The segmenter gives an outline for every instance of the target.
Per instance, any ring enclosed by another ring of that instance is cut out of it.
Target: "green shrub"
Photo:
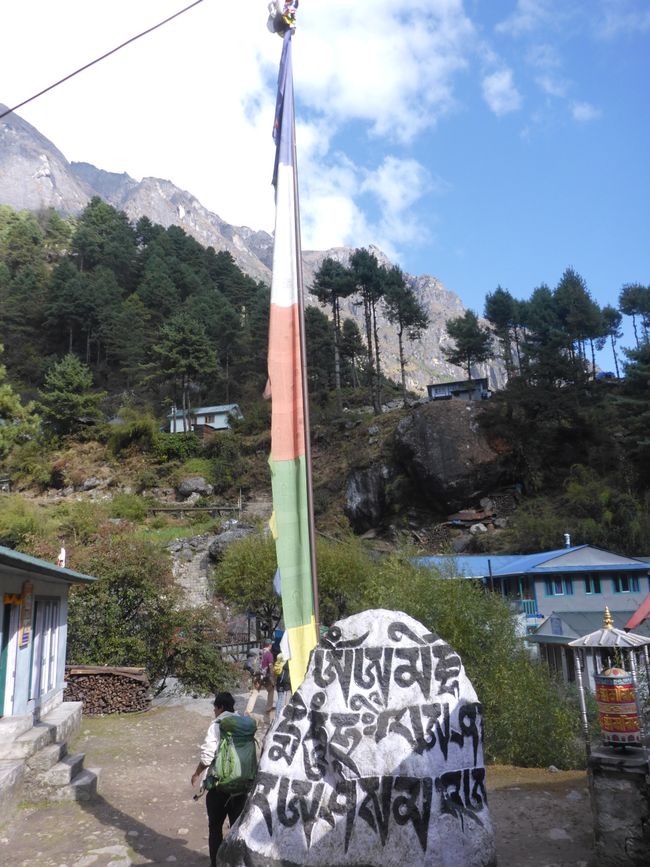
[[[209,483],[213,483],[213,465],[211,460],[203,457],[194,457],[186,460],[179,466],[175,468],[171,475],[171,480],[173,484],[177,485],[185,478],[189,476],[201,476]]]
[[[0,497],[0,544],[10,548],[27,549],[32,539],[44,539],[52,535],[54,528],[48,516],[34,503],[17,494]]]
[[[200,438],[194,432],[182,433],[163,433],[157,432],[153,438],[152,444],[154,457],[159,461],[164,462],[177,460],[182,461],[201,454],[202,446]]]
[[[231,426],[233,431],[247,436],[270,430],[270,424],[271,412],[270,401],[262,400],[258,400],[246,407],[243,419],[231,419]]]
[[[169,661],[169,672],[178,678],[186,689],[206,693],[232,688],[236,680],[237,670],[235,666],[223,659],[218,644],[223,638],[223,628],[216,620],[213,607],[178,612],[178,620],[172,652]]]
[[[180,594],[172,578],[169,558],[159,547],[134,535],[112,531],[78,554],[78,569],[98,578],[92,585],[73,588],[70,595],[68,621],[68,663],[73,664],[144,666],[153,686],[170,674],[175,674],[186,688],[206,692],[231,686],[233,682],[233,667],[222,660],[217,646],[220,632],[213,610],[209,608],[193,611],[179,609]]]
[[[132,494],[120,493],[113,498],[110,505],[110,515],[114,518],[121,518],[126,519],[135,523],[140,523],[147,517],[148,509],[148,504],[145,498]]]
[[[11,453],[6,460],[5,464],[13,482],[26,486],[35,485],[42,489],[57,485],[57,476],[56,471],[44,450],[42,442],[35,440],[30,440],[14,447]]]
[[[122,408],[118,414],[120,420],[111,426],[109,438],[109,445],[113,453],[117,455],[129,448],[133,447],[143,452],[150,452],[153,447],[154,441],[158,433],[159,424],[152,414],[148,412],[139,413],[133,409]]]
[[[70,594],[68,620],[68,662],[74,664],[144,666],[153,684],[165,676],[172,651],[175,629],[178,624],[178,592],[172,582],[169,560],[156,546],[127,534],[113,531],[88,548],[78,553],[78,570],[96,576],[98,580],[91,585],[73,588]]]
[[[277,567],[274,541],[270,536],[252,535],[229,546],[214,573],[214,584],[216,593],[234,605],[237,611],[254,613],[262,620],[268,623],[276,621],[280,614],[280,601],[273,591],[273,578]]]
[[[242,459],[242,445],[240,436],[235,431],[225,431],[209,439],[205,447],[205,453],[211,460],[211,482],[214,486],[216,492],[223,492],[232,487],[243,474],[244,470]]]
[[[57,523],[59,535],[72,539],[76,542],[87,543],[96,537],[108,517],[108,509],[104,503],[89,501],[71,501],[58,506],[55,512],[55,518]]]
[[[435,571],[413,565],[410,551],[372,560],[359,540],[351,538],[336,542],[318,538],[317,544],[320,620],[325,624],[359,611],[375,608],[404,611],[449,643],[459,653],[483,707],[485,726],[485,755],[488,760],[530,766],[582,767],[584,749],[580,742],[580,714],[573,694],[553,680],[544,666],[531,659],[516,632],[514,618],[502,598],[485,590],[479,582],[440,577]],[[271,587],[276,565],[274,543],[270,537],[252,536],[229,547],[215,572],[215,587],[237,611],[252,611],[269,623],[279,612],[279,601]]]

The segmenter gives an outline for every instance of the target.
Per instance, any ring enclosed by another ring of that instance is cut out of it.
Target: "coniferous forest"
[[[0,300],[3,352],[0,363],[0,475],[10,478],[13,493],[0,497],[0,543],[52,560],[63,540],[74,568],[99,577],[93,587],[71,594],[69,658],[76,663],[143,665],[157,684],[173,673],[191,690],[230,685],[236,674],[216,649],[226,625],[214,606],[187,610],[172,577],[167,547],[171,540],[217,531],[221,524],[205,513],[177,520],[155,511],[157,492],[172,492],[186,475],[204,476],[220,499],[268,491],[269,407],[262,397],[266,379],[269,288],[242,273],[229,254],[204,248],[178,227],[163,228],[143,217],[133,225],[125,215],[95,197],[77,219],[65,219],[54,212],[27,213],[0,206]],[[411,346],[429,328],[428,316],[399,268],[383,268],[369,250],[356,250],[347,265],[325,258],[311,288],[321,306],[305,310],[313,440],[318,454],[314,498],[317,522],[321,609],[325,623],[370,606],[403,609],[446,636],[460,652],[490,714],[489,758],[523,764],[578,764],[576,699],[528,659],[505,603],[470,582],[438,580],[412,563],[413,541],[406,533],[381,560],[354,537],[332,490],[340,487],[358,453],[355,429],[363,415],[379,443],[385,432],[418,407],[404,376]],[[505,385],[480,405],[479,420],[485,434],[502,457],[505,481],[521,490],[521,500],[496,550],[522,553],[559,547],[563,535],[632,556],[650,553],[650,287],[637,284],[617,288],[617,303],[599,308],[578,272],[568,268],[555,288],[539,285],[522,301],[500,286],[486,294],[482,318],[472,310],[447,322],[446,358],[472,378],[484,363],[498,362],[505,375]],[[230,548],[214,573],[214,591],[238,613],[254,612],[269,625],[280,615],[271,580],[275,569],[272,542],[261,533]],[[245,417],[230,430],[204,442],[195,433],[161,434],[170,409],[238,402]],[[398,382],[388,380],[379,317],[393,329],[399,352]],[[409,527],[412,502],[393,483],[393,528]],[[524,723],[540,707],[550,708],[547,727],[532,735]],[[623,316],[632,320],[634,345],[621,345]],[[615,369],[601,372],[596,359],[606,345]],[[105,497],[83,497],[93,482],[112,492]],[[355,320],[342,315],[349,298],[359,312]],[[476,629],[486,632],[477,655]],[[112,479],[87,479],[99,471]]]
[[[265,385],[269,289],[242,273],[229,254],[204,248],[178,227],[163,228],[144,217],[132,224],[125,214],[94,197],[78,219],[64,219],[55,212],[19,213],[0,206],[0,295],[5,393],[0,443],[5,460],[13,443],[77,435],[129,408],[146,411],[163,423],[172,405],[182,408],[204,404],[240,403],[251,428],[266,429],[269,407],[260,399]],[[580,539],[640,555],[650,544],[647,519],[650,443],[647,433],[650,416],[650,287],[636,284],[619,287],[616,303],[599,308],[578,272],[568,268],[556,288],[540,285],[523,301],[500,287],[486,294],[483,321],[471,310],[446,324],[452,343],[443,354],[471,377],[481,363],[499,360],[507,383],[486,405],[481,421],[490,436],[503,444],[509,476],[526,491],[527,500],[515,525],[513,546],[531,551],[557,538],[559,524],[576,528]],[[404,374],[410,347],[428,327],[428,317],[398,268],[382,268],[372,253],[358,249],[347,266],[326,258],[315,276],[313,291],[322,307],[306,309],[310,395],[318,420],[336,419],[344,405],[368,405],[378,415],[390,396],[409,403]],[[380,310],[398,337],[401,383],[385,380],[377,321]],[[361,325],[341,314],[341,301],[355,296]],[[623,316],[632,318],[634,345],[621,346]],[[613,371],[599,372],[596,353],[608,348]]]

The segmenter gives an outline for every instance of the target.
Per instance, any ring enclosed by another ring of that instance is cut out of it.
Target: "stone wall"
[[[648,761],[641,749],[629,749],[625,752],[604,748],[593,752],[589,762],[589,783],[594,823],[596,862],[600,867],[647,867],[650,863],[650,782]]]

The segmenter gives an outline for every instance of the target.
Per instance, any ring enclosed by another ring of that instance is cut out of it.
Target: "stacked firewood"
[[[81,701],[83,705],[83,713],[87,715],[97,715],[136,712],[148,709],[151,698],[148,679],[144,668],[85,666],[73,666],[66,668],[65,676],[67,684],[64,694],[64,701]]]

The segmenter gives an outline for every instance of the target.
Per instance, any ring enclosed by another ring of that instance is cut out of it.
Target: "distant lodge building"
[[[569,642],[602,627],[604,608],[609,608],[617,628],[623,628],[650,591],[650,564],[644,560],[626,557],[588,545],[583,545],[529,555],[458,556],[454,557],[435,556],[418,558],[416,563],[438,569],[444,577],[457,577],[480,580],[487,588],[504,596],[518,614],[521,631],[553,671],[557,671],[568,681],[574,681],[573,651],[568,646]],[[589,657],[587,681],[593,690],[594,660]],[[650,634],[648,621],[634,632]]]
[[[189,415],[189,423],[186,428],[184,424],[184,410],[173,407],[171,412],[168,416],[170,433],[182,433],[188,430],[201,434],[208,434],[215,431],[226,430],[230,428],[232,418],[239,419],[244,418],[238,404],[219,405],[191,408]]]
[[[429,384],[427,388],[429,400],[448,400],[454,398],[458,398],[464,400],[476,400],[489,399],[492,393],[488,387],[488,378],[479,378],[477,379]]]

